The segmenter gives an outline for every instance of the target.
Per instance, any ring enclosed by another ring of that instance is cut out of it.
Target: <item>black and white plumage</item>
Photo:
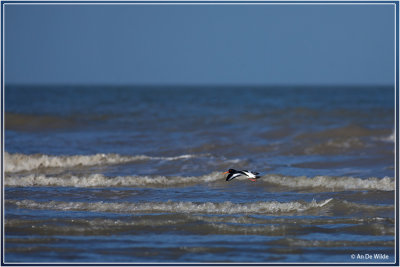
[[[254,180],[259,178],[261,177],[257,175],[260,173],[246,170],[243,170],[239,171],[232,169],[230,169],[223,174],[228,173],[229,173],[226,179],[226,181],[230,181],[236,178],[241,177],[248,179],[255,182],[257,180]]]

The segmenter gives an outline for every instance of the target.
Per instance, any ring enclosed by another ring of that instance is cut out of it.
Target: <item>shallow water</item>
[[[386,87],[296,87],[292,88],[230,87],[8,87],[5,91],[5,153],[4,157],[5,211],[5,261],[10,262],[349,262],[392,262],[394,258],[394,90]],[[223,174],[228,168],[255,170],[261,173],[261,178],[255,182],[235,179],[227,183]],[[373,255],[367,260],[357,256]]]

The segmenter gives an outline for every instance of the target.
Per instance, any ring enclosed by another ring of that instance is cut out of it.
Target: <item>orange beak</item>
[[[227,171],[222,174],[230,173],[229,172],[229,171]]]

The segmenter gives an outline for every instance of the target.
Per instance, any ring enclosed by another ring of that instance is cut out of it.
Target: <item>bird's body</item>
[[[238,171],[233,169],[229,169],[226,173],[229,173],[226,179],[226,181],[230,181],[236,178],[239,178],[248,179],[255,182],[256,180],[257,179],[261,177],[257,175],[260,173],[246,170],[244,170]]]

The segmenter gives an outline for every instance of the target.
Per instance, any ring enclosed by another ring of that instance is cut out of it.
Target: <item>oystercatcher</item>
[[[229,171],[224,172],[224,174],[229,173],[226,179],[226,181],[231,181],[231,180],[240,176],[246,176],[246,178],[254,182],[257,181],[255,180],[259,178],[262,176],[258,176],[259,173],[246,170],[236,171],[238,170],[232,169],[227,170]]]

